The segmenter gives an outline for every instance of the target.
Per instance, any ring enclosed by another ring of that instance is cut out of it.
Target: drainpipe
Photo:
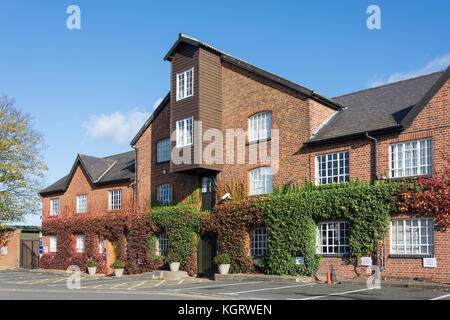
[[[370,136],[368,132],[365,133],[367,138],[373,140],[374,142],[374,158],[375,176],[375,180],[378,180],[378,176],[377,157],[377,149],[378,141],[375,137],[371,136]]]
[[[371,136],[370,136],[368,132],[365,132],[366,137],[369,139],[374,141],[374,166],[375,176],[375,180],[378,180],[378,174],[377,155],[377,151],[378,141],[375,137]],[[385,262],[386,256],[386,245],[384,240],[383,242],[383,253],[382,261],[380,269],[380,271],[382,271],[386,269],[386,260]],[[379,256],[379,250],[378,241],[376,245],[377,259]],[[376,264],[379,264],[378,260]]]
[[[134,189],[134,204],[135,210],[138,203],[138,151],[134,144],[132,147],[135,151],[135,170]]]

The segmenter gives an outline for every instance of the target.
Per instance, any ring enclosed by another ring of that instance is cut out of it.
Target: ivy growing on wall
[[[345,184],[316,187],[309,184],[302,188],[298,187],[280,188],[280,191],[266,197],[255,197],[242,201],[231,202],[218,205],[205,223],[204,228],[217,232],[221,240],[220,245],[221,251],[230,254],[232,261],[231,272],[256,272],[248,253],[248,233],[254,228],[264,225],[268,233],[268,241],[269,253],[261,261],[257,268],[268,274],[311,275],[316,273],[320,263],[320,255],[316,255],[316,243],[317,223],[324,220],[345,220],[349,223],[350,231],[350,258],[355,264],[362,255],[370,255],[374,250],[376,241],[384,239],[389,226],[390,216],[395,204],[395,195],[399,188],[399,183],[371,183],[353,182]],[[305,265],[297,265],[295,257],[305,257]]]
[[[180,206],[164,206],[152,209],[149,215],[149,220],[162,232],[167,233],[169,240],[169,245],[170,249],[181,258],[180,264],[183,270],[187,271],[191,275],[197,274],[197,256],[198,236],[200,231],[201,221],[201,215],[199,210],[195,207],[184,205]]]

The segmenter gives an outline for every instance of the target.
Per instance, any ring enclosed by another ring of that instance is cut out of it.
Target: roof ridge
[[[312,89],[262,68],[227,53],[193,37],[180,33],[178,39],[171,48],[164,58],[164,60],[172,60],[172,54],[181,42],[186,42],[196,46],[202,46],[210,49],[220,56],[221,59],[238,66],[239,67],[282,85],[282,86],[287,87],[320,101],[333,109],[342,109],[344,106],[333,100],[320,94]]]
[[[124,152],[116,154],[115,154],[108,156],[100,158],[99,159],[111,160],[112,159],[108,159],[115,156],[124,155],[129,153],[134,152],[134,150],[130,150],[125,152]],[[112,160],[114,160],[113,158]]]
[[[374,90],[377,89],[394,85],[404,82],[410,81],[437,74],[445,72],[445,69],[443,70],[427,74],[412,78],[410,78],[398,81],[385,84],[380,86],[368,88],[360,90],[346,94],[338,96],[331,98],[332,99],[340,98],[343,97],[359,93],[366,91]]]

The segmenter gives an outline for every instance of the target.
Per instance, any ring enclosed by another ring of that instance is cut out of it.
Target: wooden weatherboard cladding
[[[202,121],[202,128],[201,137],[207,129],[222,129],[222,108],[221,61],[219,56],[205,49],[188,44],[183,43],[179,47],[172,60],[171,80],[170,125],[170,131],[175,133],[177,121],[192,117],[194,121]],[[194,131],[193,145],[185,147],[180,152],[180,156],[187,148],[191,148],[191,164],[184,164],[176,165],[171,161],[170,168],[170,172],[178,172],[196,170],[208,170],[221,171],[222,165],[215,164],[209,165],[202,162],[201,164],[194,164],[194,152],[202,152],[203,148],[209,144],[209,141],[203,141],[202,148],[194,148],[201,134]],[[177,101],[177,74],[192,68],[194,71],[194,78],[193,80],[194,92],[193,96]],[[171,147],[176,149],[176,141],[172,141]]]

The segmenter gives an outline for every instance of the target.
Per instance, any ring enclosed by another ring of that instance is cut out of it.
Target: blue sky
[[[157,1],[46,0],[40,1],[18,0],[1,0],[0,5],[0,31],[2,46],[0,53],[0,93],[16,99],[16,106],[34,116],[36,129],[43,133],[46,147],[44,158],[49,167],[44,184],[49,185],[69,172],[77,153],[101,157],[130,150],[129,141],[152,111],[156,102],[168,92],[170,64],[162,59],[181,31],[228,53],[330,97],[409,77],[444,69],[450,62],[450,32],[450,1],[364,1],[360,0],[276,1]],[[374,4],[381,8],[381,30],[370,30],[366,27],[367,7]],[[74,4],[81,8],[81,30],[68,30],[66,8]],[[26,224],[40,224],[39,216],[27,218]]]

